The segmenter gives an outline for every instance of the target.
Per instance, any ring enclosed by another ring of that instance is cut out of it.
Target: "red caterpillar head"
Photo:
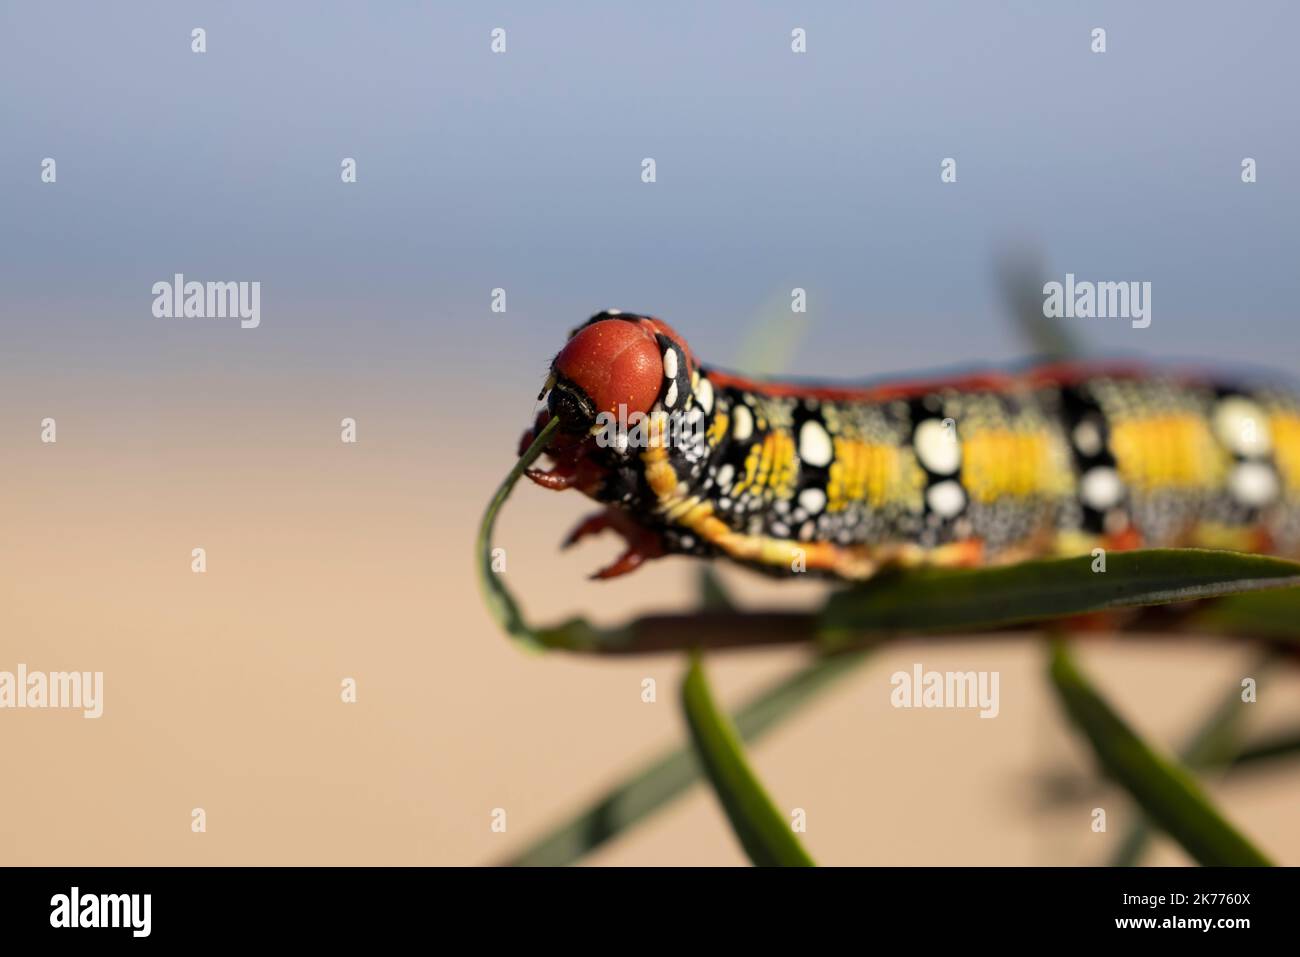
[[[553,383],[547,403],[551,414],[560,419],[562,430],[571,434],[590,431],[601,412],[625,419],[636,413],[646,414],[661,400],[667,408],[686,404],[695,364],[688,347],[668,325],[655,318],[610,310],[596,315],[573,333],[552,364]]]

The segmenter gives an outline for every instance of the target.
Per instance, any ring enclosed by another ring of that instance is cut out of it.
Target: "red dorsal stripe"
[[[1012,372],[992,370],[953,375],[910,379],[859,386],[835,386],[827,383],[754,379],[714,369],[707,369],[707,375],[715,387],[729,387],[762,395],[780,397],[804,397],[833,402],[874,402],[913,398],[946,390],[1008,392],[1022,387],[1069,386],[1087,379],[1100,377],[1137,378],[1151,375],[1151,369],[1135,362],[1055,362]],[[1201,375],[1169,373],[1173,378],[1199,380]]]

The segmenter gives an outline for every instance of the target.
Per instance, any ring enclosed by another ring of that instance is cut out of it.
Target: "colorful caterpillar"
[[[722,556],[775,575],[814,572],[859,581],[890,565],[965,566],[1142,546],[1194,546],[1289,554],[1300,552],[1300,397],[1279,387],[1240,388],[1195,375],[1155,374],[1137,367],[1058,364],[944,380],[844,388],[749,380],[701,366],[683,339],[660,319],[608,310],[576,329],[554,360],[535,430],[557,416],[560,428],[547,450],[555,467],[528,475],[549,489],[576,488],[607,507],[577,527],[566,544],[606,528],[619,532],[628,544],[622,556],[595,577],[613,577],[661,555]]]

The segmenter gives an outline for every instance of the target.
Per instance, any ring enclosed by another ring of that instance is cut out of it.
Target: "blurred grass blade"
[[[1211,712],[1198,728],[1179,755],[1184,766],[1193,769],[1214,769],[1230,764],[1238,754],[1241,724],[1246,711],[1239,686],[1234,684],[1225,697]],[[1123,838],[1111,866],[1124,867],[1137,865],[1149,844],[1150,828],[1145,818],[1140,817]],[[1275,660],[1275,656],[1270,654],[1259,659],[1249,673],[1257,677],[1265,673]]]
[[[1152,822],[1167,832],[1200,864],[1208,866],[1268,866],[1272,863],[1218,812],[1184,768],[1156,754],[1119,718],[1079,671],[1064,644],[1056,640],[1052,646],[1050,676],[1068,715],[1089,741],[1103,770],[1130,793]]]
[[[784,816],[778,811],[748,764],[737,731],[715,705],[698,654],[694,652],[682,688],[683,709],[697,754],[741,844],[756,866],[813,866],[813,861],[804,849]]]
[[[997,281],[1005,303],[1017,330],[1035,354],[1045,359],[1062,360],[1077,358],[1083,353],[1083,346],[1061,320],[1046,317],[1043,310],[1045,299],[1043,288],[1048,279],[1047,271],[1038,256],[1025,250],[1005,254],[997,265]]]
[[[683,745],[663,754],[602,795],[598,800],[505,863],[509,866],[560,866],[574,863],[589,852],[636,825],[687,790],[700,776],[700,767],[691,748]],[[819,693],[864,661],[869,652],[859,651],[818,659],[755,696],[733,714],[739,737],[746,742],[757,741],[764,733],[817,697]]]
[[[1282,589],[1228,596],[1197,612],[1188,623],[1191,627],[1215,632],[1244,633],[1259,637],[1293,642],[1300,640],[1300,589]]]
[[[752,377],[762,377],[779,375],[787,371],[802,339],[806,336],[811,324],[808,313],[792,313],[790,297],[785,293],[779,293],[764,303],[742,337],[735,361],[737,369]]]
[[[1252,742],[1232,759],[1232,768],[1252,767],[1281,758],[1291,758],[1300,757],[1300,730],[1266,736]]]
[[[712,566],[706,563],[702,565],[697,577],[697,589],[699,596],[699,606],[702,610],[723,612],[736,610],[735,606]]]
[[[1071,616],[1117,608],[1214,597],[1238,591],[1300,585],[1300,564],[1286,560],[1233,552],[1198,549],[1155,549],[1105,554],[1106,572],[1092,572],[1094,559],[1086,556],[969,570],[920,569],[905,573],[879,576],[866,584],[832,595],[821,615],[821,629],[831,647],[867,632],[901,632],[968,631]]]

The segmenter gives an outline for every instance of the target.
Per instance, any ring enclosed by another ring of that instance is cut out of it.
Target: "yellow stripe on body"
[[[1115,456],[1120,476],[1129,487],[1144,491],[1153,491],[1168,488],[1213,488],[1223,483],[1229,457],[1214,437],[1207,421],[1196,415],[1187,413],[1118,419],[1111,426],[1110,448]]]
[[[1255,525],[1227,525],[1220,523],[1201,521],[1189,531],[1186,545],[1190,547],[1247,552],[1256,551],[1260,544],[1261,529]]]
[[[710,423],[706,436],[707,445],[710,450],[716,449],[729,432],[730,420],[726,412],[718,410]]]
[[[1286,489],[1290,497],[1300,496],[1300,415],[1289,412],[1273,413],[1270,418],[1270,425],[1275,461]]]
[[[1044,430],[1032,431],[1001,429],[980,429],[963,438],[961,483],[972,500],[987,503],[1006,497],[1060,496],[1071,492],[1074,477],[1061,457],[1055,454],[1057,450],[1050,433]]]
[[[747,492],[756,495],[762,495],[765,489],[771,489],[778,498],[789,498],[793,493],[797,463],[794,440],[788,432],[781,428],[767,433],[761,442],[754,443],[750,448],[745,463],[744,474],[734,485],[730,494],[732,498],[738,498]]]
[[[858,439],[834,438],[834,459],[828,470],[826,511],[831,513],[843,511],[857,503],[864,502],[876,510],[890,503],[899,503],[919,510],[925,477],[913,457],[894,445],[868,442]]]
[[[797,564],[808,569],[830,570],[847,579],[866,579],[879,567],[864,547],[843,547],[823,542],[804,543],[761,535],[752,535],[735,531],[713,514],[712,505],[706,501],[697,503],[678,518],[678,524],[694,532],[700,539],[713,545],[734,559],[793,570]]]
[[[647,422],[647,448],[641,454],[646,480],[662,506],[669,504],[677,493],[678,477],[669,460],[668,444],[665,438],[667,419],[666,414],[660,412],[652,415]]]

